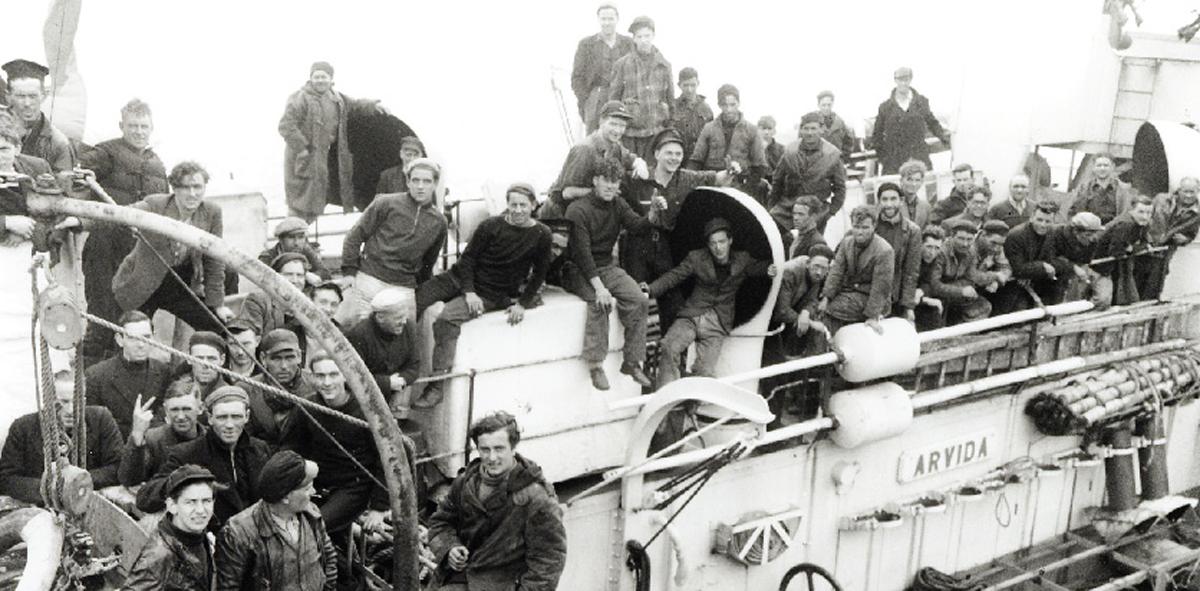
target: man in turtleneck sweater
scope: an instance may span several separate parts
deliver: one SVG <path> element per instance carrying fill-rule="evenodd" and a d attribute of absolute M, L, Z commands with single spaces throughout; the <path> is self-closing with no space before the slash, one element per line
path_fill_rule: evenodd
<path fill-rule="evenodd" d="M 616 61 L 613 67 L 608 96 L 609 100 L 622 101 L 630 111 L 632 118 L 623 138 L 624 144 L 633 152 L 648 162 L 652 156 L 652 138 L 671 121 L 673 105 L 672 70 L 671 65 L 653 44 L 656 31 L 654 21 L 645 16 L 638 16 L 630 25 L 629 32 L 633 34 L 633 50 Z"/>
<path fill-rule="evenodd" d="M 96 364 L 85 371 L 88 405 L 104 406 L 109 409 L 116 420 L 123 439 L 129 436 L 132 424 L 135 402 L 140 395 L 144 401 L 158 396 L 160 401 L 169 379 L 170 369 L 165 362 L 150 358 L 148 345 L 137 337 L 149 339 L 153 337 L 151 319 L 144 313 L 135 310 L 124 313 L 117 321 L 129 335 L 116 334 L 115 339 L 120 351 L 119 355 Z M 154 412 L 156 421 L 161 421 L 161 402 L 148 407 Z"/>
<path fill-rule="evenodd" d="M 139 553 L 122 588 L 131 591 L 155 591 L 168 588 L 211 589 L 214 571 L 213 548 L 205 532 L 213 514 L 215 476 L 207 470 L 194 464 L 186 464 L 171 472 L 164 487 L 167 515 L 161 520 Z"/>

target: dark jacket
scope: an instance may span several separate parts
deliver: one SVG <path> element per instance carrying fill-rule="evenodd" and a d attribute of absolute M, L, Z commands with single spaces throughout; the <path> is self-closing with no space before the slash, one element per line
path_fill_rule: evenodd
<path fill-rule="evenodd" d="M 151 408 L 156 416 L 156 422 L 162 422 L 162 400 L 170 375 L 170 367 L 164 362 L 151 358 L 141 362 L 129 362 L 120 354 L 114 357 L 91 366 L 85 371 L 86 397 L 89 405 L 102 406 L 110 410 L 119 427 L 122 440 L 128 437 L 132 426 L 132 414 L 139 395 L 144 403 L 156 398 Z"/>
<path fill-rule="evenodd" d="M 730 252 L 728 275 L 722 278 L 717 273 L 715 260 L 707 248 L 692 250 L 680 264 L 649 285 L 650 296 L 657 298 L 678 286 L 690 277 L 695 277 L 696 284 L 677 316 L 683 318 L 692 318 L 700 316 L 710 310 L 715 310 L 723 328 L 728 331 L 733 328 L 736 297 L 739 288 L 747 277 L 765 275 L 770 263 L 756 260 L 743 250 Z"/>
<path fill-rule="evenodd" d="M 381 171 L 375 191 L 376 195 L 380 194 L 397 193 L 407 193 L 407 179 L 403 171 L 403 165 L 398 165 Z"/>
<path fill-rule="evenodd" d="M 1055 268 L 1058 281 L 1064 281 L 1075 276 L 1074 269 L 1075 265 L 1084 266 L 1089 265 L 1093 257 L 1094 244 L 1085 244 L 1079 240 L 1073 228 L 1068 225 L 1051 228 L 1043 245 L 1041 259 L 1048 262 Z"/>
<path fill-rule="evenodd" d="M 620 58 L 634 50 L 632 37 L 616 33 L 614 46 L 610 48 L 599 33 L 580 39 L 576 49 L 571 77 L 571 88 L 577 100 L 577 104 L 581 115 L 590 93 L 597 88 L 607 89 L 613 73 L 613 66 Z"/>
<path fill-rule="evenodd" d="M 608 88 L 609 100 L 623 101 L 632 117 L 626 132 L 626 137 L 649 137 L 665 127 L 671 118 L 674 94 L 671 64 L 665 59 L 657 47 L 651 47 L 651 55 L 643 56 L 634 48 L 615 62 Z"/>
<path fill-rule="evenodd" d="M 215 308 L 224 305 L 224 263 L 199 251 L 183 247 L 168 237 L 147 231 L 121 263 L 112 281 L 113 294 L 123 310 L 139 309 L 159 287 L 169 272 L 148 244 L 153 246 L 171 265 L 180 265 L 191 259 L 193 274 L 189 279 L 189 288 L 202 295 L 206 305 Z M 202 202 L 188 224 L 220 238 L 224 232 L 221 207 L 209 202 Z M 130 207 L 179 221 L 182 217 L 173 194 L 157 194 L 148 196 Z M 177 247 L 182 249 L 177 257 Z M 85 222 L 85 227 L 92 226 Z"/>
<path fill-rule="evenodd" d="M 826 312 L 840 320 L 853 322 L 887 315 L 890 310 L 895 261 L 894 249 L 881 237 L 875 234 L 865 246 L 857 246 L 852 235 L 845 237 L 837 249 L 821 294 L 822 299 L 829 299 L 830 305 Z M 861 310 L 839 309 L 834 303 L 835 297 L 844 292 L 855 292 L 866 296 Z"/>
<path fill-rule="evenodd" d="M 135 446 L 131 439 L 126 442 L 118 469 L 118 478 L 121 484 L 127 487 L 133 487 L 144 482 L 156 474 L 166 460 L 167 452 L 171 447 L 193 440 L 181 438 L 169 425 L 164 424 L 151 428 L 146 432 L 142 446 Z M 198 436 L 203 436 L 206 430 L 204 425 L 197 424 Z"/>
<path fill-rule="evenodd" d="M 386 283 L 413 288 L 430 277 L 439 254 L 446 242 L 447 222 L 434 201 L 420 205 L 406 193 L 378 195 L 345 237 L 342 254 L 342 273 L 349 276 L 361 271 Z"/>
<path fill-rule="evenodd" d="M 892 224 L 879 215 L 876 227 L 876 235 L 886 240 L 892 248 L 895 255 L 894 274 L 892 290 L 892 302 L 909 309 L 915 308 L 917 303 L 915 296 L 921 265 L 921 229 L 917 224 L 901 215 L 899 223 Z"/>
<path fill-rule="evenodd" d="M 1076 190 L 1073 196 L 1073 201 L 1068 211 L 1068 218 L 1073 217 L 1076 213 L 1089 212 L 1098 216 L 1103 224 L 1107 225 L 1120 214 L 1129 209 L 1134 195 L 1132 187 L 1114 176 L 1107 185 L 1102 186 L 1095 180 L 1090 178 L 1086 183 L 1080 185 Z"/>
<path fill-rule="evenodd" d="M 251 384 L 243 387 L 248 393 L 250 409 L 250 421 L 247 425 L 247 430 L 251 435 L 265 441 L 273 451 L 281 445 L 283 436 L 293 423 L 300 419 L 301 413 L 297 410 L 295 404 L 276 395 L 267 393 Z M 315 400 L 319 397 L 309 370 L 301 368 L 291 381 L 281 384 L 283 389 L 296 396 L 308 400 Z M 256 381 L 262 384 L 275 385 L 275 380 L 259 373 Z"/>
<path fill-rule="evenodd" d="M 704 95 L 697 95 L 693 101 L 686 101 L 681 95 L 675 99 L 670 126 L 678 130 L 683 139 L 683 151 L 685 159 L 691 154 L 703 128 L 706 124 L 714 119 L 713 111 L 706 101 Z"/>
<path fill-rule="evenodd" d="M 813 195 L 826 205 L 824 212 L 811 212 L 827 220 L 839 210 L 844 203 L 846 194 L 846 177 L 840 151 L 828 141 L 822 140 L 817 150 L 803 150 L 798 140 L 788 146 L 774 173 L 769 203 L 771 216 L 784 228 L 792 229 L 792 207 L 799 196 Z"/>
<path fill-rule="evenodd" d="M 135 560 L 121 588 L 126 591 L 207 591 L 211 589 L 214 574 L 213 549 L 206 535 L 182 532 L 174 526 L 169 515 L 164 515 Z"/>
<path fill-rule="evenodd" d="M 1004 222 L 1008 225 L 1010 229 L 1014 229 L 1021 224 L 1028 221 L 1037 207 L 1027 199 L 1023 204 L 1024 212 L 1019 211 L 1014 203 L 1009 198 L 1005 200 L 990 207 L 986 217 L 987 220 L 999 220 Z"/>
<path fill-rule="evenodd" d="M 1189 243 L 1195 240 L 1200 229 L 1200 207 L 1194 204 L 1189 207 L 1182 206 L 1176 193 L 1165 193 L 1154 197 L 1152 217 L 1148 231 L 1148 236 L 1152 244 L 1159 245 L 1169 244 L 1179 246 L 1173 239 L 1174 235 L 1182 235 Z"/>
<path fill-rule="evenodd" d="M 406 326 L 401 335 L 393 335 L 381 330 L 372 313 L 345 331 L 346 338 L 358 353 L 371 372 L 384 396 L 389 398 L 392 393 L 390 382 L 390 375 L 398 373 L 404 378 L 407 385 L 412 385 L 417 378 L 420 359 L 415 327 L 411 324 Z"/>
<path fill-rule="evenodd" d="M 948 137 L 940 123 L 930 110 L 928 99 L 914 89 L 908 110 L 903 110 L 894 98 L 895 89 L 890 97 L 879 105 L 872 135 L 872 140 L 883 168 L 883 175 L 896 174 L 903 163 L 911 158 L 924 162 L 928 168 L 932 168 L 929 147 L 925 142 L 926 136 L 930 133 L 939 138 L 944 139 Z"/>
<path fill-rule="evenodd" d="M 817 283 L 813 282 L 808 272 L 808 265 L 809 257 L 805 255 L 785 262 L 780 269 L 781 280 L 779 293 L 773 315 L 773 321 L 794 324 L 797 320 L 801 311 L 807 310 L 812 318 L 817 315 L 817 305 L 820 299 L 820 294 L 824 281 Z"/>
<path fill-rule="evenodd" d="M 1017 226 L 1007 235 L 1004 245 L 1004 252 L 1012 268 L 1014 279 L 1049 280 L 1049 274 L 1042 263 L 1050 262 L 1043 258 L 1046 236 L 1039 236 L 1034 231 L 1032 225 L 1027 222 Z"/>
<path fill-rule="evenodd" d="M 102 142 L 91 148 L 81 151 L 79 155 L 80 166 L 95 172 L 97 181 L 116 202 L 122 205 L 129 205 L 151 194 L 164 194 L 169 192 L 165 165 L 153 150 L 149 148 L 138 150 L 121 138 L 116 138 Z"/>
<path fill-rule="evenodd" d="M 44 459 L 41 423 L 37 412 L 18 417 L 10 427 L 0 458 L 0 493 L 28 503 L 43 504 L 40 488 Z M 98 489 L 118 484 L 117 471 L 121 459 L 122 441 L 117 425 L 108 409 L 95 406 L 86 406 L 85 419 L 87 431 L 87 469 L 92 477 L 94 488 Z"/>
<path fill-rule="evenodd" d="M 287 427 L 282 438 L 282 447 L 296 451 L 305 458 L 317 463 L 319 470 L 315 483 L 318 489 L 335 489 L 370 481 L 354 461 L 355 460 L 380 480 L 384 480 L 382 465 L 372 433 L 369 428 L 350 423 L 338 417 L 310 410 L 309 416 L 299 414 Z M 389 508 L 388 491 L 372 483 L 369 507 L 384 512 Z M 360 419 L 367 419 L 356 401 L 352 396 L 345 405 L 335 410 Z M 335 445 L 335 441 L 353 456 L 353 461 Z M 323 406 L 329 406 L 318 394 L 317 402 Z"/>
<path fill-rule="evenodd" d="M 856 151 L 857 145 L 857 139 L 852 129 L 846 124 L 842 118 L 835 113 L 829 115 L 824 117 L 825 121 L 825 130 L 822 135 L 823 139 L 831 143 L 841 151 L 845 157 Z"/>
<path fill-rule="evenodd" d="M 567 549 L 561 510 L 552 486 L 543 477 L 539 466 L 518 454 L 516 464 L 502 489 L 494 491 L 485 501 L 477 496 L 483 472 L 480 460 L 473 460 L 454 481 L 448 494 L 429 521 L 429 546 L 441 564 L 451 549 L 461 545 L 469 550 L 469 558 L 465 573 L 469 589 L 475 589 L 474 581 L 516 584 L 513 588 L 528 591 L 554 591 L 565 564 Z"/>
<path fill-rule="evenodd" d="M 209 429 L 204 436 L 170 448 L 166 460 L 156 475 L 137 492 L 137 507 L 144 512 L 151 513 L 163 510 L 165 505 L 163 488 L 167 477 L 173 470 L 185 464 L 195 464 L 209 470 L 216 478 L 217 482 L 228 487 L 215 492 L 214 515 L 209 527 L 210 531 L 217 531 L 231 517 L 257 500 L 256 481 L 258 475 L 270 455 L 270 451 L 266 443 L 243 432 L 232 450 L 220 441 L 213 430 Z"/>
<path fill-rule="evenodd" d="M 37 122 L 27 128 L 27 133 L 22 142 L 21 153 L 25 155 L 36 157 L 46 161 L 56 174 L 74 169 L 75 159 L 75 154 L 70 142 L 66 135 L 52 125 L 43 112 Z"/>
<path fill-rule="evenodd" d="M 332 276 L 330 272 L 326 267 L 321 257 L 311 245 L 305 244 L 298 252 L 304 255 L 309 264 L 309 270 L 318 275 L 324 280 L 329 280 Z M 269 266 L 279 255 L 283 254 L 282 246 L 279 242 L 271 247 L 264 250 L 258 257 L 260 261 Z"/>
<path fill-rule="evenodd" d="M 948 302 L 960 303 L 969 301 L 964 294 L 964 288 L 980 285 L 979 278 L 976 267 L 975 253 L 973 248 L 969 248 L 966 253 L 956 252 L 951 244 L 945 244 L 938 256 L 934 259 L 926 286 L 929 290 L 927 295 Z"/>
<path fill-rule="evenodd" d="M 929 218 L 929 223 L 934 224 L 940 224 L 944 221 L 959 215 L 965 211 L 970 195 L 963 195 L 956 186 L 947 196 L 946 198 L 938 200 L 933 206 Z"/>
<path fill-rule="evenodd" d="M 743 116 L 734 125 L 728 143 L 724 131 L 722 118 L 718 116 L 704 126 L 688 161 L 689 167 L 696 170 L 707 170 L 718 171 L 727 169 L 726 157 L 733 161 L 737 161 L 744 171 L 749 172 L 755 169 L 761 174 L 765 173 L 767 166 L 764 141 L 757 126 L 749 121 Z"/>
<path fill-rule="evenodd" d="M 290 591 L 335 591 L 337 575 L 337 555 L 319 513 L 314 508 L 297 514 L 302 528 L 301 540 L 308 542 L 301 551 L 313 557 L 312 561 L 294 560 L 296 554 L 279 534 L 264 502 L 260 501 L 231 518 L 218 538 L 215 554 L 217 567 L 214 590 L 219 591 L 265 591 L 286 589 Z"/>
<path fill-rule="evenodd" d="M 796 232 L 794 237 L 791 232 L 785 233 L 783 237 L 785 245 L 786 257 L 789 260 L 808 255 L 810 249 L 815 245 L 819 244 L 828 246 L 828 242 L 820 231 L 814 227 L 801 232 Z"/>
<path fill-rule="evenodd" d="M 564 218 L 567 202 L 562 195 L 564 188 L 591 188 L 592 184 L 601 163 L 607 159 L 618 159 L 628 171 L 638 157 L 619 142 L 610 142 L 597 130 L 571 147 L 560 171 L 559 175 L 549 190 L 550 203 L 557 205 L 562 208 L 557 217 Z M 544 220 L 546 215 L 539 214 Z"/>

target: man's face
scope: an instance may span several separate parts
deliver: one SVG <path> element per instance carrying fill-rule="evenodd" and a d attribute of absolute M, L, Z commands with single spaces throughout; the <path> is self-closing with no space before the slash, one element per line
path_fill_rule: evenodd
<path fill-rule="evenodd" d="M 824 96 L 818 100 L 818 110 L 824 115 L 828 116 L 833 113 L 834 98 L 829 96 Z"/>
<path fill-rule="evenodd" d="M 712 233 L 708 238 L 707 245 L 711 254 L 716 261 L 723 264 L 728 262 L 732 243 L 732 239 L 727 231 L 722 230 Z"/>
<path fill-rule="evenodd" d="M 232 364 L 237 367 L 246 367 L 253 364 L 253 359 L 256 354 L 257 347 L 260 339 L 253 330 L 244 330 L 242 331 L 233 333 L 233 337 L 228 339 L 229 343 L 229 355 Z"/>
<path fill-rule="evenodd" d="M 1111 175 L 1114 169 L 1114 165 L 1113 161 L 1105 157 L 1099 157 L 1094 160 L 1092 168 L 1094 177 L 1098 180 L 1107 180 Z"/>
<path fill-rule="evenodd" d="M 943 245 L 943 240 L 931 237 L 925 237 L 922 246 L 922 260 L 926 263 L 931 263 L 937 256 Z"/>
<path fill-rule="evenodd" d="M 288 283 L 290 283 L 298 289 L 303 290 L 306 286 L 306 278 L 307 272 L 304 262 L 298 261 L 291 261 L 281 266 L 279 273 Z"/>
<path fill-rule="evenodd" d="M 281 383 L 289 383 L 299 374 L 301 361 L 299 351 L 290 348 L 276 350 L 263 356 L 263 365 L 269 374 Z"/>
<path fill-rule="evenodd" d="M 615 32 L 618 21 L 618 15 L 616 10 L 610 8 L 606 8 L 598 11 L 597 16 L 601 32 L 605 36 L 612 36 Z"/>
<path fill-rule="evenodd" d="M 680 168 L 683 160 L 683 147 L 678 143 L 672 141 L 661 146 L 655 153 L 657 164 L 667 172 L 673 174 Z"/>
<path fill-rule="evenodd" d="M 68 427 L 74 426 L 74 383 L 72 379 L 56 377 L 54 382 L 57 413 L 60 423 Z"/>
<path fill-rule="evenodd" d="M 799 138 L 802 144 L 809 146 L 819 143 L 823 129 L 823 125 L 818 122 L 810 122 L 802 125 L 799 130 Z"/>
<path fill-rule="evenodd" d="M 565 253 L 569 245 L 569 238 L 566 234 L 555 232 L 552 236 L 551 252 L 554 259 L 557 259 Z"/>
<path fill-rule="evenodd" d="M 389 334 L 396 335 L 401 335 L 409 319 L 410 314 L 408 310 L 403 308 L 399 308 L 380 311 L 372 312 L 376 322 L 383 331 Z"/>
<path fill-rule="evenodd" d="M 1015 176 L 1010 183 L 1010 196 L 1012 200 L 1017 203 L 1021 203 L 1028 197 L 1030 185 L 1029 178 L 1023 175 Z"/>
<path fill-rule="evenodd" d="M 153 335 L 150 321 L 140 321 L 127 324 L 123 327 L 130 336 L 117 334 L 116 338 L 121 349 L 123 358 L 132 362 L 139 362 L 147 360 L 150 346 L 134 337 L 139 337 L 150 339 Z"/>
<path fill-rule="evenodd" d="M 280 248 L 282 252 L 299 252 L 306 245 L 307 239 L 305 232 L 292 232 L 279 237 Z"/>
<path fill-rule="evenodd" d="M 1030 220 L 1031 227 L 1037 235 L 1044 236 L 1052 225 L 1054 220 L 1054 215 L 1037 209 L 1033 214 Z"/>
<path fill-rule="evenodd" d="M 894 76 L 894 81 L 897 89 L 904 91 L 908 91 L 911 87 L 912 79 L 912 75 L 903 75 L 901 76 Z"/>
<path fill-rule="evenodd" d="M 0 137 L 0 171 L 13 171 L 16 156 L 20 150 L 18 146 L 5 138 Z"/>
<path fill-rule="evenodd" d="M 531 217 L 534 206 L 530 197 L 523 193 L 514 191 L 507 194 L 507 211 L 513 222 L 517 225 L 524 225 L 528 223 Z"/>
<path fill-rule="evenodd" d="M 174 396 L 163 401 L 163 410 L 166 421 L 173 431 L 182 435 L 191 435 L 195 430 L 199 416 L 200 406 L 199 402 L 195 396 L 194 395 Z"/>
<path fill-rule="evenodd" d="M 44 87 L 41 80 L 30 78 L 18 78 L 9 82 L 9 100 L 13 113 L 27 124 L 36 122 L 41 113 L 41 105 L 45 97 Z"/>
<path fill-rule="evenodd" d="M 318 289 L 313 292 L 312 299 L 315 306 L 329 318 L 333 318 L 340 306 L 342 301 L 337 292 L 331 289 Z"/>
<path fill-rule="evenodd" d="M 993 253 L 1002 251 L 1006 238 L 1007 237 L 997 234 L 985 234 L 984 242 L 987 246 L 987 253 Z"/>
<path fill-rule="evenodd" d="M 1190 178 L 1182 180 L 1177 191 L 1181 204 L 1187 206 L 1195 204 L 1200 196 L 1200 183 Z M 1 145 L 3 140 L 0 140 Z"/>
<path fill-rule="evenodd" d="M 968 252 L 974 239 L 974 233 L 960 230 L 955 232 L 952 241 L 952 246 L 955 251 L 959 253 L 964 253 Z"/>
<path fill-rule="evenodd" d="M 419 204 L 423 205 L 428 203 L 433 199 L 436 186 L 436 182 L 432 171 L 424 167 L 413 168 L 407 180 L 408 191 L 411 197 Z"/>
<path fill-rule="evenodd" d="M 312 364 L 311 369 L 318 393 L 327 404 L 333 406 L 341 406 L 349 395 L 345 387 L 345 378 L 333 360 L 323 359 Z"/>
<path fill-rule="evenodd" d="M 627 120 L 621 117 L 610 116 L 602 119 L 600 126 L 601 135 L 609 142 L 619 143 L 625 132 L 628 124 Z"/>
<path fill-rule="evenodd" d="M 416 148 L 409 146 L 403 146 L 400 151 L 400 157 L 402 165 L 406 165 L 413 160 L 422 157 L 421 152 Z"/>
<path fill-rule="evenodd" d="M 916 195 L 924 183 L 926 175 L 919 170 L 909 172 L 901 178 L 901 186 L 905 194 L 911 196 Z"/>
<path fill-rule="evenodd" d="M 641 27 L 633 34 L 633 38 L 636 50 L 641 53 L 649 53 L 652 48 L 655 35 L 655 31 L 648 27 Z"/>
<path fill-rule="evenodd" d="M 602 176 L 597 176 L 593 178 L 594 193 L 602 200 L 608 202 L 616 198 L 620 192 L 620 180 L 610 180 Z"/>
<path fill-rule="evenodd" d="M 972 174 L 972 171 L 968 170 L 954 172 L 952 176 L 954 189 L 961 194 L 969 195 L 971 190 L 974 186 Z"/>
<path fill-rule="evenodd" d="M 1130 210 L 1130 215 L 1135 222 L 1140 226 L 1146 226 L 1150 223 L 1153 209 L 1152 205 L 1148 204 L 1136 204 Z"/>
<path fill-rule="evenodd" d="M 793 227 L 799 230 L 807 230 L 816 225 L 815 221 L 812 217 L 808 206 L 801 203 L 796 203 L 792 208 L 792 215 Z"/>
<path fill-rule="evenodd" d="M 219 366 L 223 365 L 225 360 L 224 354 L 214 347 L 206 344 L 196 344 L 191 347 L 189 352 L 194 357 L 203 361 Z M 197 384 L 204 385 L 210 384 L 217 380 L 218 376 L 218 372 L 214 369 L 198 363 L 192 363 L 192 374 Z"/>
<path fill-rule="evenodd" d="M 983 217 L 986 215 L 990 201 L 987 195 L 982 193 L 974 193 L 968 202 L 967 208 L 972 216 L 979 218 Z"/>
<path fill-rule="evenodd" d="M 855 243 L 861 246 L 870 242 L 875 232 L 875 223 L 873 219 L 869 218 L 863 218 L 854 223 L 852 227 L 853 236 Z"/>
<path fill-rule="evenodd" d="M 153 128 L 151 116 L 147 115 L 141 115 L 131 114 L 123 117 L 121 122 L 120 127 L 124 141 L 131 146 L 139 150 L 144 149 L 149 146 L 149 141 Z"/>
<path fill-rule="evenodd" d="M 902 203 L 902 198 L 898 192 L 889 189 L 883 192 L 879 195 L 879 202 L 880 212 L 887 218 L 894 218 L 899 214 Z"/>
<path fill-rule="evenodd" d="M 196 211 L 200 205 L 205 194 L 207 181 L 202 173 L 197 172 L 184 177 L 179 185 L 173 186 L 174 193 L 182 211 L 189 213 Z"/>
<path fill-rule="evenodd" d="M 515 451 L 509 440 L 506 430 L 502 429 L 497 431 L 480 435 L 475 442 L 481 459 L 484 471 L 491 476 L 500 476 L 508 472 L 515 464 Z"/>
<path fill-rule="evenodd" d="M 1100 232 L 1084 229 L 1074 228 L 1074 233 L 1080 243 L 1086 246 L 1094 243 L 1099 238 Z"/>
<path fill-rule="evenodd" d="M 740 102 L 739 98 L 731 94 L 727 94 L 721 98 L 719 105 L 722 112 L 722 117 L 729 121 L 734 121 L 738 118 L 740 114 L 739 112 Z"/>
<path fill-rule="evenodd" d="M 811 281 L 815 283 L 820 283 L 827 277 L 830 266 L 830 260 L 824 256 L 815 256 L 810 258 L 807 268 L 808 276 Z"/>
<path fill-rule="evenodd" d="M 323 70 L 316 70 L 310 76 L 310 81 L 313 88 L 317 93 L 323 93 L 330 89 L 333 83 L 333 76 Z"/>
<path fill-rule="evenodd" d="M 226 445 L 232 447 L 239 439 L 249 419 L 248 406 L 239 400 L 231 400 L 213 405 L 209 413 L 209 424 L 217 438 Z"/>
<path fill-rule="evenodd" d="M 760 133 L 766 143 L 770 143 L 774 138 L 776 134 L 776 128 L 772 125 L 761 123 L 758 126 Z M 801 137 L 804 137 L 803 128 L 801 130 Z"/>
<path fill-rule="evenodd" d="M 168 496 L 166 500 L 166 510 L 172 517 L 172 524 L 182 531 L 193 534 L 200 534 L 204 532 L 213 515 L 214 497 L 212 485 L 206 482 L 196 482 L 185 486 L 180 491 L 177 499 L 173 499 Z"/>
<path fill-rule="evenodd" d="M 312 504 L 312 498 L 316 493 L 313 479 L 306 478 L 299 488 L 289 493 L 284 497 L 283 501 L 286 501 L 286 506 L 290 508 L 297 513 L 308 510 Z"/>
<path fill-rule="evenodd" d="M 681 91 L 681 96 L 686 99 L 690 100 L 696 97 L 698 90 L 698 78 L 684 80 L 679 82 L 678 85 Z"/>

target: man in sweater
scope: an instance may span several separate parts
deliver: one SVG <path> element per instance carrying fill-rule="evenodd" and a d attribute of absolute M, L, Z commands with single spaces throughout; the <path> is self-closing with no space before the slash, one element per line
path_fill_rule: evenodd
<path fill-rule="evenodd" d="M 8 98 L 12 113 L 19 119 L 25 131 L 20 147 L 22 154 L 45 160 L 56 174 L 70 171 L 74 167 L 75 157 L 68 137 L 53 125 L 41 109 L 46 96 L 45 77 L 51 73 L 46 66 L 24 59 L 15 59 L 0 66 L 8 76 Z"/>
<path fill-rule="evenodd" d="M 344 302 L 337 318 L 344 326 L 352 326 L 368 313 L 371 299 L 384 288 L 397 288 L 413 293 L 416 287 L 431 277 L 439 254 L 446 242 L 447 221 L 436 205 L 435 192 L 440 180 L 440 165 L 429 159 L 416 159 L 407 166 L 408 193 L 378 195 L 345 237 L 342 255 L 342 270 L 347 285 Z"/>
<path fill-rule="evenodd" d="M 1011 266 L 1015 281 L 1008 282 L 998 293 L 995 309 L 995 314 L 1003 314 L 1030 308 L 1037 304 L 1035 297 L 1043 304 L 1057 303 L 1054 296 L 1057 273 L 1054 267 L 1044 255 L 1044 244 L 1058 212 L 1057 204 L 1050 202 L 1038 203 L 1029 222 L 1020 223 L 1008 233 L 1004 245 L 1004 252 Z"/>
<path fill-rule="evenodd" d="M 397 289 L 386 289 L 381 291 L 371 300 L 371 314 L 345 331 L 346 338 L 359 354 L 370 371 L 381 391 L 394 410 L 408 407 L 408 400 L 402 398 L 403 393 L 416 380 L 419 368 L 419 354 L 415 328 L 408 326 L 416 316 L 414 296 L 409 292 Z"/>
<path fill-rule="evenodd" d="M 775 266 L 765 261 L 755 261 L 746 251 L 733 251 L 734 240 L 728 222 L 722 218 L 714 218 L 705 223 L 704 234 L 708 243 L 706 249 L 692 250 L 681 264 L 650 284 L 647 290 L 651 297 L 657 297 L 689 278 L 695 278 L 696 285 L 661 342 L 663 356 L 659 367 L 658 388 L 680 378 L 681 360 L 691 345 L 696 344 L 696 357 L 691 371 L 693 375 L 713 377 L 723 341 L 733 327 L 735 302 L 738 290 L 746 278 L 758 275 L 775 276 Z"/>
<path fill-rule="evenodd" d="M 150 357 L 150 346 L 138 338 L 153 339 L 151 318 L 136 310 L 121 314 L 118 323 L 128 334 L 115 333 L 114 337 L 121 354 L 89 367 L 85 372 L 87 404 L 108 407 L 117 422 L 122 438 L 129 437 L 136 398 L 148 401 L 155 397 L 160 397 L 166 386 L 170 373 L 170 367 L 164 362 Z M 157 415 L 162 404 L 152 404 L 150 410 Z"/>
<path fill-rule="evenodd" d="M 583 352 L 593 386 L 599 390 L 609 390 L 609 382 L 602 365 L 608 351 L 609 314 L 615 302 L 624 331 L 623 361 L 621 371 L 645 389 L 653 385 L 641 368 L 646 356 L 646 323 L 648 311 L 648 299 L 633 279 L 613 261 L 613 248 L 622 229 L 635 234 L 649 231 L 651 223 L 658 220 L 659 206 L 649 209 L 649 219 L 639 216 L 619 194 L 623 169 L 619 161 L 607 160 L 593 180 L 594 194 L 571 203 L 567 210 L 567 219 L 573 223 L 571 243 L 572 258 L 585 281 L 576 286 L 576 294 L 588 303 Z"/>
<path fill-rule="evenodd" d="M 537 198 L 532 186 L 525 183 L 515 183 L 506 192 L 507 209 L 504 214 L 487 219 L 479 225 L 456 263 L 448 272 L 439 275 L 421 285 L 416 292 L 417 318 L 421 317 L 425 309 L 437 302 L 447 302 L 433 326 L 435 344 L 432 357 L 432 377 L 448 374 L 453 368 L 456 345 L 463 323 L 484 313 L 502 309 L 507 310 L 508 324 L 515 325 L 521 322 L 527 308 L 533 308 L 550 262 L 551 233 L 549 228 L 531 217 Z M 437 380 L 427 385 L 419 401 L 421 405 L 434 406 L 442 399 L 444 380 Z"/>

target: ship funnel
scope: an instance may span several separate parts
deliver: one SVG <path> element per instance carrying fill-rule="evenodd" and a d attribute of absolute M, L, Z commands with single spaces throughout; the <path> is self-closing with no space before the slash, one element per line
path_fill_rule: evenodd
<path fill-rule="evenodd" d="M 1151 121 L 1141 125 L 1135 137 L 1132 160 L 1132 184 L 1139 193 L 1151 197 L 1176 190 L 1182 177 L 1200 177 L 1200 132 L 1187 125 L 1173 122 Z"/>

